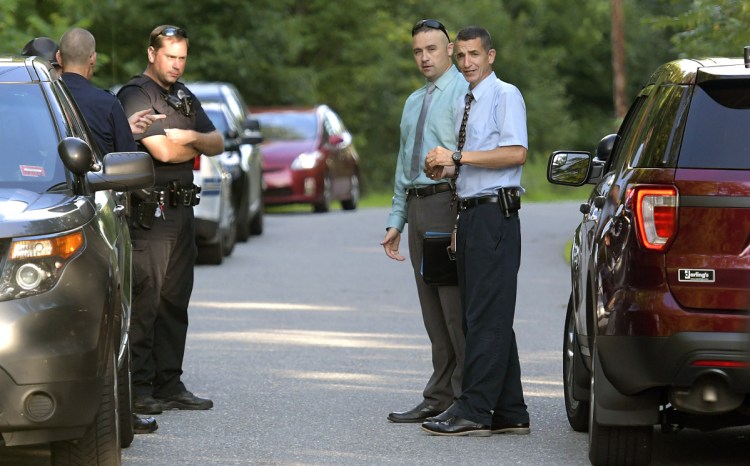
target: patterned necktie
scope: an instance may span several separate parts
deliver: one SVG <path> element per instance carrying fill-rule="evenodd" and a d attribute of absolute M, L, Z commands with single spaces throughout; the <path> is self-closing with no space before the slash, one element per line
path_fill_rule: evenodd
<path fill-rule="evenodd" d="M 457 150 L 458 152 L 462 151 L 466 138 L 466 128 L 470 110 L 471 104 L 473 100 L 473 96 L 471 92 L 468 92 L 465 97 L 465 107 L 463 116 L 460 128 L 458 142 Z"/>
<path fill-rule="evenodd" d="M 465 96 L 465 109 L 460 127 L 457 148 L 458 153 L 462 151 L 466 140 L 466 128 L 472 101 L 474 100 L 472 92 L 468 92 Z M 459 170 L 460 166 L 456 165 L 455 169 L 455 173 L 452 179 L 452 187 L 453 193 L 451 201 L 451 207 L 453 206 L 457 198 L 457 192 L 455 184 L 459 174 Z"/>
<path fill-rule="evenodd" d="M 431 100 L 433 92 L 436 87 L 434 83 L 430 83 L 425 95 L 420 114 L 418 118 L 411 162 L 410 179 L 415 180 L 419 175 L 421 170 L 422 162 L 421 158 L 422 154 L 424 125 L 427 113 Z"/>

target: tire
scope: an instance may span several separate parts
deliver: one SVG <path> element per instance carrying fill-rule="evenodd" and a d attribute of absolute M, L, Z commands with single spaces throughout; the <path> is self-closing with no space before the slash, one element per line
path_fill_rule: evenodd
<path fill-rule="evenodd" d="M 575 432 L 587 432 L 589 425 L 589 403 L 586 401 L 580 401 L 574 398 L 574 385 L 577 379 L 577 371 L 583 370 L 582 358 L 577 338 L 573 305 L 573 297 L 571 293 L 566 315 L 563 348 L 563 375 L 564 397 L 567 417 L 570 425 Z"/>
<path fill-rule="evenodd" d="M 595 345 L 592 349 L 592 361 L 591 388 L 589 415 L 589 459 L 592 465 L 596 466 L 607 465 L 646 465 L 650 463 L 653 434 L 653 426 L 618 426 L 600 425 L 596 420 L 596 380 L 605 377 L 599 363 Z"/>
<path fill-rule="evenodd" d="M 229 226 L 223 233 L 224 237 L 222 241 L 222 252 L 224 256 L 230 256 L 234 249 L 236 242 L 236 220 L 234 207 L 230 202 L 228 217 L 229 217 L 228 222 Z"/>
<path fill-rule="evenodd" d="M 203 244 L 198 246 L 197 264 L 220 265 L 223 261 L 224 256 L 223 251 L 224 250 L 221 235 L 220 238 L 216 243 L 210 244 Z"/>
<path fill-rule="evenodd" d="M 251 233 L 251 228 L 249 214 L 249 193 L 247 187 L 248 180 L 246 176 L 243 176 L 238 182 L 237 194 L 234 196 L 235 200 L 236 230 L 236 241 L 241 242 L 245 242 L 248 240 Z"/>
<path fill-rule="evenodd" d="M 317 203 L 313 205 L 313 209 L 315 213 L 325 213 L 329 212 L 330 208 L 331 198 L 332 182 L 330 178 L 330 174 L 326 173 L 324 176 L 323 185 L 323 191 L 321 200 Z"/>
<path fill-rule="evenodd" d="M 358 174 L 352 174 L 350 182 L 350 186 L 349 199 L 341 201 L 341 205 L 343 210 L 355 210 L 359 202 L 361 193 L 360 186 L 359 178 Z"/>
<path fill-rule="evenodd" d="M 130 446 L 134 438 L 132 408 L 131 377 L 131 364 L 130 345 L 129 339 L 125 349 L 124 359 L 122 364 L 118 371 L 118 410 L 120 441 L 120 447 L 125 448 Z"/>
<path fill-rule="evenodd" d="M 104 381 L 99 408 L 93 422 L 87 429 L 83 437 L 75 441 L 59 441 L 51 443 L 51 466 L 119 466 L 121 462 L 121 451 L 118 428 L 118 390 L 116 365 L 117 361 L 117 355 L 113 347 L 110 347 Z"/>
<path fill-rule="evenodd" d="M 258 210 L 251 220 L 250 225 L 250 234 L 256 236 L 263 234 L 264 224 L 264 206 L 261 200 L 261 204 Z"/>

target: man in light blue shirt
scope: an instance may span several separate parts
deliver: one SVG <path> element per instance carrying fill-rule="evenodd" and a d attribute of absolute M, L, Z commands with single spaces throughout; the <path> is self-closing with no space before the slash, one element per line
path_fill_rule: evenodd
<path fill-rule="evenodd" d="M 438 145 L 456 147 L 454 108 L 456 99 L 465 93 L 467 83 L 451 61 L 453 45 L 445 28 L 440 22 L 430 19 L 417 22 L 412 30 L 412 51 L 417 66 L 427 80 L 426 84 L 408 97 L 402 113 L 400 147 L 397 162 L 392 210 L 388 218 L 385 237 L 381 244 L 389 258 L 399 261 L 406 260 L 399 252 L 400 237 L 406 223 L 409 224 L 408 238 L 409 254 L 414 272 L 424 323 L 431 343 L 433 371 L 423 392 L 423 401 L 410 410 L 390 413 L 387 418 L 393 422 L 421 422 L 446 410 L 460 393 L 464 352 L 464 339 L 458 286 L 438 286 L 425 283 L 421 274 L 423 239 L 425 232 L 451 232 L 456 219 L 457 205 L 451 202 L 452 190 L 448 179 L 432 180 L 422 170 L 427 150 Z"/>
<path fill-rule="evenodd" d="M 460 212 L 457 226 L 456 251 L 458 266 L 458 277 L 465 322 L 466 340 L 464 374 L 461 395 L 447 411 L 423 423 L 422 429 L 433 435 L 459 435 L 488 436 L 492 434 L 526 434 L 530 433 L 528 412 L 523 396 L 520 367 L 513 325 L 521 247 L 519 222 L 521 166 L 525 163 L 528 144 L 527 137 L 525 104 L 518 88 L 498 79 L 492 69 L 495 56 L 489 33 L 483 28 L 467 27 L 457 33 L 455 44 L 458 67 L 469 83 L 468 92 L 460 101 L 461 108 L 455 116 L 460 148 L 457 152 L 443 146 L 431 150 L 426 158 L 425 171 L 434 177 L 445 176 L 456 171 Z"/>

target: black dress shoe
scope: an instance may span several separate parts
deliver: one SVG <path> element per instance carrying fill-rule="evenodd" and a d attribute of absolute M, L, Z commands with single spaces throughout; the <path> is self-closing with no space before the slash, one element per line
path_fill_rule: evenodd
<path fill-rule="evenodd" d="M 408 411 L 400 412 L 393 412 L 388 415 L 388 420 L 397 423 L 421 423 L 431 416 L 435 416 L 442 413 L 442 409 L 429 405 L 424 401 L 414 408 Z"/>
<path fill-rule="evenodd" d="M 195 396 L 192 392 L 185 390 L 185 391 L 158 399 L 164 409 L 196 410 L 207 410 L 212 408 L 213 404 L 212 400 L 202 398 Z"/>
<path fill-rule="evenodd" d="M 505 423 L 501 421 L 492 420 L 491 433 L 494 434 L 507 434 L 526 435 L 530 433 L 530 428 L 529 423 Z"/>
<path fill-rule="evenodd" d="M 450 414 L 450 408 L 435 416 L 425 419 L 425 422 L 443 422 L 449 420 L 450 418 L 454 416 L 451 412 Z"/>
<path fill-rule="evenodd" d="M 426 422 L 422 424 L 421 429 L 433 435 L 454 436 L 481 436 L 483 437 L 491 435 L 490 426 L 481 424 L 456 416 L 451 416 L 448 420 L 435 422 Z"/>
<path fill-rule="evenodd" d="M 142 395 L 134 398 L 133 401 L 133 412 L 139 414 L 161 414 L 163 410 L 163 407 L 159 401 L 148 395 Z"/>
<path fill-rule="evenodd" d="M 133 413 L 133 432 L 136 434 L 147 434 L 152 433 L 158 429 L 158 425 L 155 419 L 152 417 L 141 418 Z"/>

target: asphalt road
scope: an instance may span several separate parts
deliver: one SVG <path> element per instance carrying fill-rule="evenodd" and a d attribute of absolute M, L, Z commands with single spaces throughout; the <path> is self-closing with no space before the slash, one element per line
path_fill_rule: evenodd
<path fill-rule="evenodd" d="M 124 465 L 382 465 L 445 465 L 587 465 L 587 435 L 571 431 L 565 416 L 561 378 L 562 329 L 569 290 L 569 272 L 562 253 L 580 218 L 578 203 L 525 204 L 521 211 L 523 247 L 515 325 L 523 374 L 523 383 L 533 431 L 529 436 L 493 436 L 488 438 L 436 437 L 424 434 L 416 424 L 390 424 L 385 417 L 392 410 L 408 409 L 418 403 L 430 368 L 429 344 L 421 321 L 410 265 L 387 259 L 378 243 L 384 234 L 385 208 L 323 214 L 279 214 L 266 216 L 265 234 L 238 246 L 222 266 L 197 266 L 183 379 L 192 392 L 213 398 L 216 407 L 206 412 L 172 411 L 157 416 L 160 428 L 154 435 L 139 435 L 123 455 Z M 656 435 L 653 464 L 745 464 L 750 429 L 732 429 L 709 434 L 685 431 L 675 436 Z M 0 449 L 2 464 L 49 464 L 42 449 Z"/>

